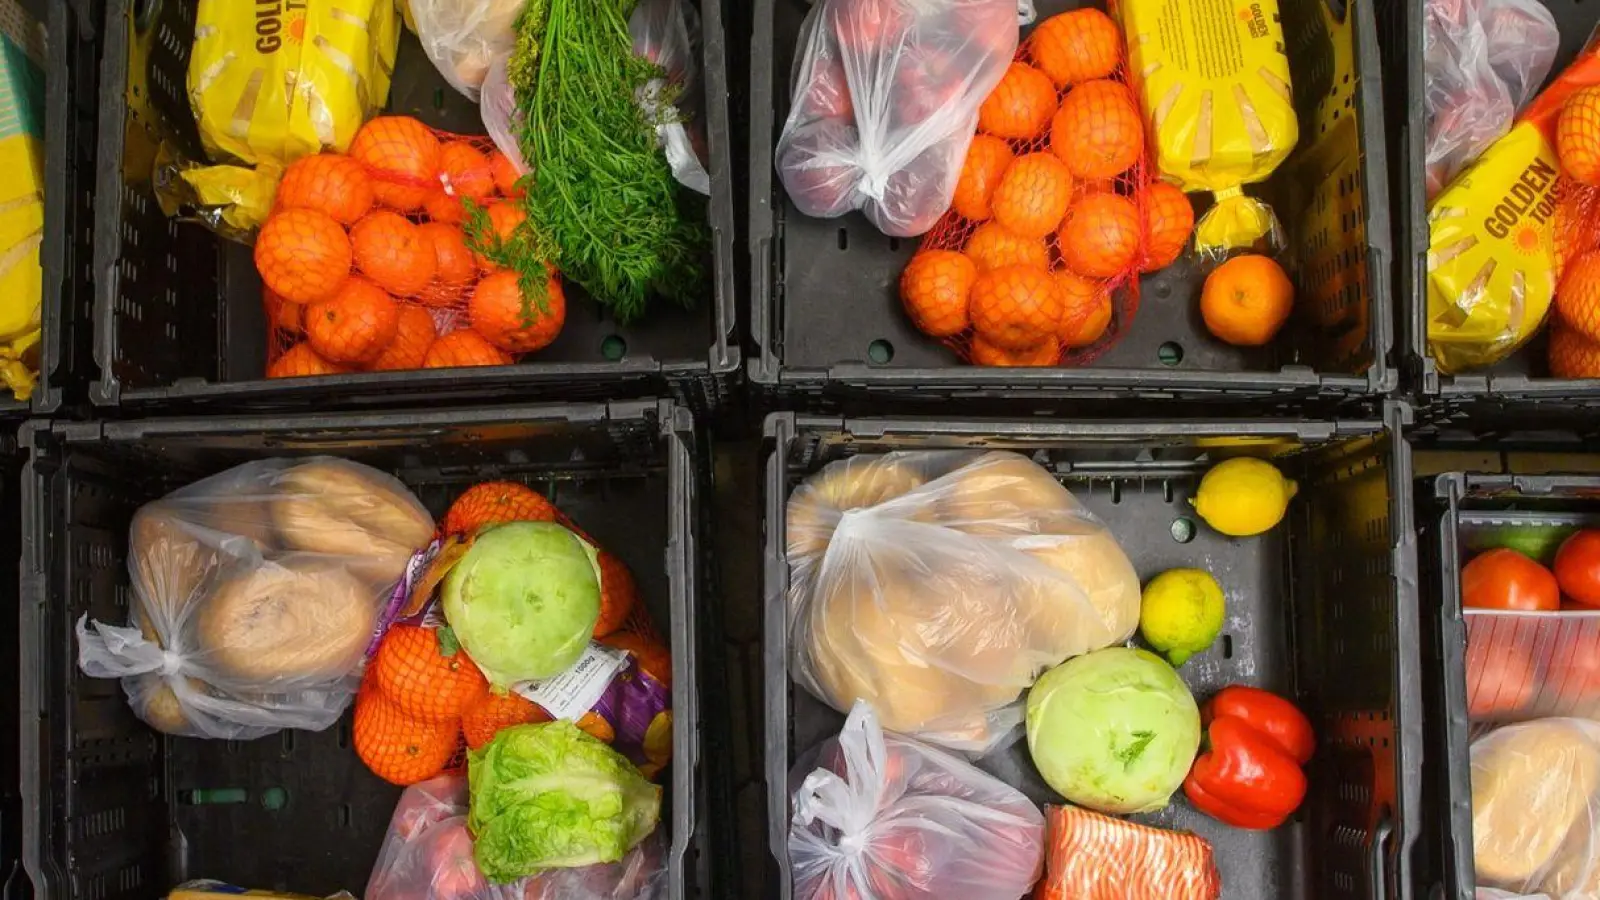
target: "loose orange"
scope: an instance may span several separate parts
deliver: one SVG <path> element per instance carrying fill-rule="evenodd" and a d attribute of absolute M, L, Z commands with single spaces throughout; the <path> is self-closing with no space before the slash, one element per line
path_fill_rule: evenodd
<path fill-rule="evenodd" d="M 1293 286 L 1281 266 L 1269 257 L 1256 254 L 1244 254 L 1230 258 L 1208 276 L 1202 288 L 1200 308 L 1203 320 L 1212 334 L 1227 343 L 1240 346 L 1259 346 L 1268 343 L 1286 322 L 1293 306 Z"/>
<path fill-rule="evenodd" d="M 1058 228 L 1072 198 L 1072 177 L 1066 165 L 1048 152 L 1035 152 L 1018 157 L 1006 170 L 994 191 L 991 203 L 995 220 L 1011 232 L 1025 238 L 1042 238 Z"/>
<path fill-rule="evenodd" d="M 1552 322 L 1549 334 L 1548 357 L 1550 375 L 1555 378 L 1575 379 L 1582 378 L 1600 378 L 1600 343 L 1584 336 L 1567 325 L 1557 316 Z"/>
<path fill-rule="evenodd" d="M 1136 163 L 1143 151 L 1143 128 L 1138 109 L 1128 89 L 1120 83 L 1101 79 L 1085 82 L 1072 89 L 1063 101 L 1051 124 L 1051 143 L 1053 151 L 1068 167 L 1074 176 L 1089 180 L 1112 178 L 1126 171 Z"/>
<path fill-rule="evenodd" d="M 481 240 L 487 242 L 490 249 L 502 247 L 506 241 L 511 240 L 517 227 L 522 224 L 526 217 L 524 210 L 518 204 L 508 201 L 497 201 L 490 204 L 486 211 L 493 234 L 481 235 Z M 501 266 L 482 254 L 474 251 L 474 257 L 483 272 L 487 273 L 497 271 Z M 474 238 L 469 234 L 469 247 L 484 245 L 474 243 Z"/>
<path fill-rule="evenodd" d="M 1555 300 L 1556 312 L 1565 323 L 1581 335 L 1591 340 L 1600 340 L 1600 251 L 1592 251 L 1576 258 L 1568 264 L 1558 284 Z"/>
<path fill-rule="evenodd" d="M 1568 98 L 1559 115 L 1556 134 L 1557 153 L 1563 170 L 1574 180 L 1591 185 L 1600 185 L 1600 86 L 1589 86 L 1576 91 Z"/>
<path fill-rule="evenodd" d="M 973 286 L 969 310 L 974 330 L 987 342 L 1005 350 L 1027 350 L 1056 335 L 1064 307 L 1052 278 L 1046 269 L 1029 266 L 1008 266 L 981 274 Z"/>
<path fill-rule="evenodd" d="M 1123 36 L 1120 29 L 1109 16 L 1097 9 L 1085 8 L 1059 14 L 1039 23 L 1025 45 L 1034 65 L 1061 88 L 1082 82 L 1111 76 L 1121 61 L 1123 50 Z"/>
<path fill-rule="evenodd" d="M 392 297 L 368 280 L 359 276 L 351 276 L 333 297 L 310 305 L 306 311 L 306 336 L 313 349 L 324 358 L 337 363 L 361 363 L 375 358 L 397 335 L 399 326 L 399 307 Z"/>
<path fill-rule="evenodd" d="M 429 349 L 424 362 L 425 368 L 445 368 L 510 365 L 513 361 L 511 356 L 490 343 L 474 330 L 467 327 L 438 337 Z"/>
<path fill-rule="evenodd" d="M 1048 245 L 1043 240 L 1025 238 L 1017 235 L 995 222 L 987 222 L 977 228 L 973 233 L 963 251 L 975 264 L 980 273 L 1011 265 L 1028 265 L 1043 269 L 1049 268 L 1050 260 Z"/>
<path fill-rule="evenodd" d="M 442 771 L 456 752 L 460 738 L 460 720 L 429 722 L 406 715 L 371 684 L 364 684 L 357 696 L 353 721 L 353 744 L 358 756 L 374 774 L 396 785 L 411 785 L 430 778 Z"/>
<path fill-rule="evenodd" d="M 1169 183 L 1157 181 L 1145 188 L 1143 199 L 1144 231 L 1144 258 L 1140 271 L 1151 272 L 1164 268 L 1174 262 L 1186 246 L 1194 225 L 1193 208 L 1186 194 Z"/>
<path fill-rule="evenodd" d="M 1091 345 L 1100 338 L 1109 325 L 1113 310 L 1110 292 L 1104 283 L 1085 278 L 1063 269 L 1052 274 L 1063 305 L 1063 313 L 1057 335 L 1063 346 L 1071 348 Z"/>
<path fill-rule="evenodd" d="M 958 214 L 974 222 L 985 221 L 992 217 L 991 197 L 1004 172 L 1012 162 L 1014 155 L 1009 145 L 1002 139 L 984 134 L 977 134 L 968 151 L 953 197 L 952 207 Z"/>
<path fill-rule="evenodd" d="M 350 238 L 357 268 L 375 283 L 393 295 L 405 297 L 417 295 L 427 288 L 437 270 L 437 257 L 432 247 L 419 233 L 419 227 L 397 213 L 387 210 L 376 210 L 351 227 Z"/>
<path fill-rule="evenodd" d="M 307 209 L 286 209 L 269 217 L 258 234 L 254 250 L 255 263 L 265 285 L 285 299 L 296 303 L 310 303 L 326 298 L 335 292 L 349 275 L 352 261 L 351 243 L 342 226 L 325 213 Z"/>
<path fill-rule="evenodd" d="M 517 183 L 521 176 L 515 165 L 507 155 L 497 150 L 489 155 L 490 168 L 495 186 L 501 194 L 508 198 L 519 200 L 523 197 L 523 191 Z"/>
<path fill-rule="evenodd" d="M 441 145 L 434 132 L 414 118 L 407 116 L 382 116 L 370 120 L 357 132 L 350 145 L 349 155 L 365 166 L 372 178 L 374 195 L 378 202 L 400 211 L 412 211 L 421 207 L 431 191 L 437 190 Z"/>
<path fill-rule="evenodd" d="M 422 368 L 426 355 L 436 336 L 436 328 L 432 315 L 426 307 L 403 304 L 400 309 L 396 336 L 371 363 L 370 368 L 376 371 L 407 370 Z"/>
<path fill-rule="evenodd" d="M 1012 62 L 999 83 L 979 108 L 979 128 L 982 132 L 1003 138 L 1022 140 L 1032 139 L 1043 133 L 1057 107 L 1057 93 L 1049 78 L 1033 67 L 1021 62 Z"/>
<path fill-rule="evenodd" d="M 972 340 L 968 356 L 973 364 L 994 367 L 1047 367 L 1056 365 L 1059 361 L 1061 348 L 1057 339 L 1051 335 L 1032 347 L 1021 350 L 1007 350 L 991 344 L 980 335 L 975 335 Z"/>
<path fill-rule="evenodd" d="M 900 296 L 905 309 L 919 330 L 933 337 L 946 337 L 960 333 L 969 326 L 968 305 L 973 284 L 977 277 L 977 265 L 963 253 L 946 250 L 925 250 L 917 253 L 903 270 L 900 281 Z"/>
<path fill-rule="evenodd" d="M 478 275 L 478 269 L 473 255 L 466 245 L 465 235 L 459 227 L 447 223 L 430 222 L 418 225 L 418 232 L 422 239 L 432 247 L 436 261 L 435 282 L 419 295 L 419 299 L 432 306 L 443 306 L 460 297 L 473 283 Z"/>
<path fill-rule="evenodd" d="M 467 489 L 452 503 L 445 516 L 441 530 L 444 535 L 469 535 L 485 527 L 513 522 L 558 522 L 561 514 L 544 495 L 522 484 L 507 481 L 479 482 Z"/>
<path fill-rule="evenodd" d="M 1125 197 L 1109 193 L 1091 193 L 1079 198 L 1069 209 L 1057 237 L 1057 246 L 1066 265 L 1076 273 L 1090 278 L 1112 278 L 1129 270 L 1136 262 L 1139 251 L 1141 227 L 1137 208 Z"/>
<path fill-rule="evenodd" d="M 364 167 L 357 161 L 345 155 L 330 153 L 322 153 L 300 158 L 289 166 L 279 182 L 275 203 L 277 209 L 313 209 L 324 213 L 345 226 L 353 224 L 369 211 L 374 202 L 373 187 Z"/>
<path fill-rule="evenodd" d="M 301 343 L 290 347 L 267 368 L 267 378 L 305 377 L 342 374 L 349 370 L 325 359 L 319 355 L 307 344 Z"/>
<path fill-rule="evenodd" d="M 512 353 L 532 352 L 548 346 L 559 334 L 565 322 L 565 299 L 559 276 L 552 271 L 546 281 L 543 303 L 534 298 L 525 297 L 519 283 L 520 275 L 516 271 L 504 270 L 488 274 L 477 284 L 469 301 L 467 310 L 471 327 L 499 349 Z"/>

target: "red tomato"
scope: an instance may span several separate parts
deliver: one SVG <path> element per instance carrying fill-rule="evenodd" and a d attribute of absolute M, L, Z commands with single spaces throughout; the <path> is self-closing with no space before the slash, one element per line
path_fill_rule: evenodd
<path fill-rule="evenodd" d="M 1462 570 L 1461 587 L 1464 607 L 1472 608 L 1527 611 L 1556 610 L 1560 607 L 1560 590 L 1555 576 L 1546 568 L 1517 551 L 1501 548 L 1485 552 L 1471 560 Z"/>
<path fill-rule="evenodd" d="M 1466 661 L 1466 682 L 1469 717 L 1475 721 L 1497 719 L 1523 712 L 1533 699 L 1539 684 L 1537 666 L 1527 648 L 1512 642 L 1475 641 L 1469 644 Z"/>
<path fill-rule="evenodd" d="M 1588 607 L 1600 607 L 1600 530 L 1586 529 L 1574 534 L 1563 542 L 1555 557 L 1553 569 L 1560 588 L 1570 599 Z"/>

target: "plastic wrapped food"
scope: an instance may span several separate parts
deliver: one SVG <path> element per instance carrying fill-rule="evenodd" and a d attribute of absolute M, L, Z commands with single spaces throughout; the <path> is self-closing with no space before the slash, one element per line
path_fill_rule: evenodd
<path fill-rule="evenodd" d="M 360 668 L 373 643 L 396 584 L 414 553 L 431 540 L 434 522 L 401 482 L 377 470 L 331 457 L 302 460 L 276 459 L 248 463 L 195 483 L 139 509 L 130 528 L 128 567 L 133 594 L 127 626 L 78 620 L 79 666 L 92 677 L 120 678 L 135 713 L 152 727 L 172 735 L 249 740 L 287 727 L 318 731 L 336 722 L 354 695 Z"/>
<path fill-rule="evenodd" d="M 204 147 L 214 166 L 187 167 L 195 161 L 176 164 L 179 180 L 157 173 L 170 213 L 179 205 L 196 207 L 202 220 L 232 237 L 253 232 L 269 212 L 277 180 L 292 161 L 327 149 L 345 151 L 361 124 L 386 105 L 401 24 L 390 0 L 314 0 L 270 8 L 228 0 L 199 0 L 188 77 L 188 94 Z"/>
<path fill-rule="evenodd" d="M 1194 834 L 1167 831 L 1069 806 L 1047 807 L 1048 846 L 1045 876 L 1035 894 L 1035 900 L 1077 900 L 1081 898 L 1119 897 L 1129 900 L 1214 900 L 1221 895 L 1221 882 L 1210 843 Z"/>
<path fill-rule="evenodd" d="M 1292 99 L 1290 72 L 1278 5 L 1274 0 L 1228 0 L 1191 4 L 1178 0 L 1124 0 L 1117 5 L 1129 46 L 1130 68 L 1135 75 L 1160 174 L 1187 192 L 1211 192 L 1215 201 L 1195 224 L 1195 251 L 1213 256 L 1265 243 L 1269 249 L 1281 246 L 1281 228 L 1269 207 L 1244 193 L 1244 187 L 1267 179 L 1292 151 L 1298 139 L 1298 122 Z"/>
<path fill-rule="evenodd" d="M 0 383 L 18 401 L 29 401 L 37 379 L 43 275 L 39 259 L 44 235 L 44 76 L 45 36 L 43 28 L 14 0 L 0 0 L 0 122 L 8 123 L 0 132 L 0 169 L 8 175 L 0 189 Z"/>
<path fill-rule="evenodd" d="M 859 209 L 884 234 L 903 237 L 919 235 L 930 229 L 950 205 L 966 153 L 975 132 L 980 105 L 1001 80 L 1017 48 L 1017 0 L 819 0 L 803 24 L 796 58 L 791 107 L 776 149 L 776 169 L 793 203 L 805 215 L 828 218 Z"/>
<path fill-rule="evenodd" d="M 1044 842 L 1044 819 L 1035 805 L 1017 790 L 953 755 L 884 731 L 870 705 L 856 703 L 837 738 L 826 741 L 811 760 L 802 760 L 791 773 L 792 807 L 788 844 L 796 900 L 1014 900 L 1028 893 L 1040 874 Z"/>
<path fill-rule="evenodd" d="M 710 178 L 703 162 L 707 150 L 704 132 L 703 92 L 696 60 L 700 43 L 699 15 L 687 0 L 639 0 L 630 16 L 629 27 L 634 53 L 661 66 L 662 76 L 647 83 L 639 100 L 649 119 L 659 122 L 655 127 L 664 152 L 674 176 L 679 183 L 701 194 L 710 194 Z M 676 110 L 664 116 L 659 110 L 665 101 Z"/>
<path fill-rule="evenodd" d="M 1551 718 L 1500 728 L 1475 741 L 1471 747 L 1473 846 L 1477 885 L 1522 894 L 1543 893 L 1572 900 L 1600 896 L 1600 846 L 1596 845 L 1595 823 L 1600 812 L 1600 723 L 1574 718 Z"/>
<path fill-rule="evenodd" d="M 1550 11 L 1535 0 L 1428 0 L 1425 6 L 1425 82 L 1424 105 L 1427 113 L 1426 188 L 1430 199 L 1461 170 L 1511 127 L 1513 119 L 1547 77 L 1559 46 L 1560 35 Z"/>
<path fill-rule="evenodd" d="M 471 100 L 478 100 L 479 90 L 493 61 L 509 53 L 516 40 L 516 21 L 528 0 L 408 0 L 408 23 L 417 34 L 423 51 L 449 84 Z"/>
<path fill-rule="evenodd" d="M 1494 364 L 1519 348 L 1538 330 L 1549 310 L 1560 270 L 1556 214 L 1572 183 L 1562 176 L 1554 139 L 1558 115 L 1569 97 L 1578 89 L 1600 83 L 1600 59 L 1592 46 L 1537 96 L 1512 128 L 1438 194 L 1429 211 L 1427 326 L 1430 352 L 1441 371 L 1454 373 Z"/>
<path fill-rule="evenodd" d="M 1141 590 L 1132 565 L 1105 526 L 1040 466 L 1015 453 L 942 451 L 860 456 L 831 464 L 796 489 L 788 501 L 787 554 L 792 576 L 789 600 L 791 669 L 797 682 L 842 712 L 861 699 L 872 704 L 886 728 L 959 749 L 989 749 L 1023 720 L 1019 696 L 1041 672 L 1073 656 L 1126 640 L 1137 626 Z"/>

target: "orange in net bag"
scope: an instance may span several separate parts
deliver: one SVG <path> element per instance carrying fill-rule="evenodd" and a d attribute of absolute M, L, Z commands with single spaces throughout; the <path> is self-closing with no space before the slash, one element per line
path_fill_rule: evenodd
<path fill-rule="evenodd" d="M 409 116 L 390 115 L 369 120 L 352 138 L 348 154 L 328 152 L 300 158 L 284 172 L 271 214 L 263 224 L 254 249 L 269 326 L 267 377 L 306 377 L 353 372 L 511 364 L 517 355 L 539 351 L 557 339 L 565 323 L 565 300 L 559 274 L 536 260 L 513 170 L 487 137 L 458 135 L 431 129 Z"/>
<path fill-rule="evenodd" d="M 1193 228 L 1192 208 L 1180 190 L 1150 180 L 1142 118 L 1126 77 L 1126 47 L 1120 27 L 1100 9 L 1079 9 L 1044 20 L 1028 36 L 1004 76 L 980 108 L 978 128 L 959 177 L 951 207 L 924 240 L 900 278 L 900 300 L 918 330 L 941 339 L 967 361 L 986 366 L 1084 365 L 1105 351 L 1130 324 L 1138 305 L 1138 274 L 1170 265 L 1182 251 Z"/>

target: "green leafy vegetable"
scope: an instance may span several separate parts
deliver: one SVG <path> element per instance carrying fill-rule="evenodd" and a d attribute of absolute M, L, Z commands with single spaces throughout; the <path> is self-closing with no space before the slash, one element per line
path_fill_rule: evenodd
<path fill-rule="evenodd" d="M 461 645 L 493 684 L 500 686 L 557 675 L 575 663 L 588 644 L 600 611 L 600 588 L 596 550 L 561 525 L 547 522 L 514 522 L 483 532 L 444 578 L 441 597 L 445 616 Z"/>
<path fill-rule="evenodd" d="M 577 867 L 619 860 L 656 827 L 660 816 L 661 788 L 645 779 L 626 758 L 568 721 L 516 726 L 500 731 L 490 743 L 468 755 L 470 802 L 468 825 L 475 838 L 474 855 L 479 868 L 492 883 L 507 883 L 544 869 Z"/>

